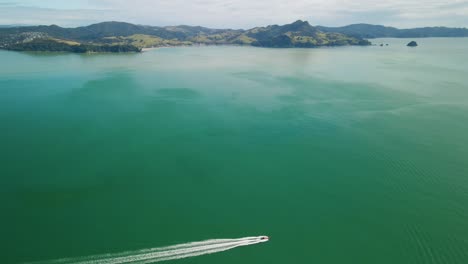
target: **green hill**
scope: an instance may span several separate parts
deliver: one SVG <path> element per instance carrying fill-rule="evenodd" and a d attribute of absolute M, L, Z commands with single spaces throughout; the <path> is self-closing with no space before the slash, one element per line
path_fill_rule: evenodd
<path fill-rule="evenodd" d="M 293 23 L 281 26 L 275 25 L 264 27 L 259 27 L 248 30 L 218 29 L 212 29 L 198 26 L 194 27 L 185 25 L 177 26 L 161 27 L 137 25 L 123 22 L 104 22 L 84 27 L 70 28 L 63 28 L 55 25 L 0 28 L 0 48 L 14 50 L 64 51 L 79 52 L 118 52 L 139 51 L 143 48 L 167 46 L 194 45 L 202 44 L 207 45 L 250 45 L 262 47 L 276 47 L 280 48 L 301 47 L 337 46 L 346 45 L 367 45 L 371 43 L 361 38 L 352 37 L 345 34 L 332 32 L 323 32 L 316 27 L 311 26 L 308 22 L 299 20 Z"/>
<path fill-rule="evenodd" d="M 276 25 L 248 30 L 244 35 L 256 40 L 251 45 L 266 47 L 308 47 L 331 46 L 356 45 L 369 45 L 371 42 L 358 38 L 352 37 L 339 33 L 328 33 L 320 31 L 318 28 L 312 26 L 306 21 L 299 20 L 294 23 L 282 26 Z"/>

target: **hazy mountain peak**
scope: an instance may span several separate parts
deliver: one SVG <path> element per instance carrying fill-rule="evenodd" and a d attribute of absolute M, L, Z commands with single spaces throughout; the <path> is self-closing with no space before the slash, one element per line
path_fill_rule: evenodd
<path fill-rule="evenodd" d="M 298 20 L 294 22 L 290 25 L 303 25 L 310 26 L 309 22 L 308 21 Z"/>

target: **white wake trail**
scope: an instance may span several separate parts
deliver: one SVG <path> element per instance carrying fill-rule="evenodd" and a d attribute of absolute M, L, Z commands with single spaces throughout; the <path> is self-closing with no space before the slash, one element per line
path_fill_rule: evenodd
<path fill-rule="evenodd" d="M 250 245 L 253 243 L 243 243 L 245 244 L 240 244 L 232 246 L 217 248 L 210 250 L 195 252 L 190 253 L 181 255 L 177 255 L 163 258 L 151 259 L 136 262 L 132 262 L 132 263 L 139 264 L 144 264 L 157 262 L 171 260 L 185 258 L 198 256 L 207 254 L 211 254 L 229 250 L 235 248 L 242 246 Z"/>
<path fill-rule="evenodd" d="M 237 241 L 236 242 L 222 243 L 218 243 L 211 245 L 206 245 L 187 248 L 174 249 L 165 251 L 159 251 L 146 253 L 142 254 L 140 253 L 122 257 L 112 257 L 105 259 L 94 260 L 75 263 L 78 264 L 113 264 L 128 263 L 132 263 L 140 261 L 152 260 L 156 260 L 175 257 L 175 256 L 179 256 L 197 254 L 205 254 L 205 252 L 209 252 L 216 251 L 229 247 L 236 247 L 245 243 Z"/>
<path fill-rule="evenodd" d="M 268 241 L 268 237 L 264 236 L 260 236 L 256 237 L 249 237 L 234 239 L 216 239 L 187 243 L 164 247 L 147 249 L 110 254 L 99 255 L 86 257 L 62 259 L 42 262 L 36 262 L 30 264 L 43 264 L 47 263 L 56 264 L 120 264 L 129 263 L 144 264 L 176 259 L 185 258 L 220 252 L 243 246 L 251 245 Z"/>

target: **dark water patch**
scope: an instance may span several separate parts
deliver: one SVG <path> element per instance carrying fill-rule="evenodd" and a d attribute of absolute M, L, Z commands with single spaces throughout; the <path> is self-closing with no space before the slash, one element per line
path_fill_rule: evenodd
<path fill-rule="evenodd" d="M 65 105 L 61 106 L 67 108 L 72 112 L 76 114 L 76 117 L 83 117 L 95 119 L 106 116 L 116 118 L 121 117 L 135 113 L 144 111 L 145 105 L 148 101 L 146 97 L 148 94 L 136 80 L 132 72 L 118 72 L 108 73 L 96 79 L 89 80 L 79 88 L 71 90 L 66 96 Z"/>
<path fill-rule="evenodd" d="M 117 98 L 125 98 L 125 97 L 136 93 L 137 90 L 136 83 L 133 79 L 131 73 L 121 72 L 116 72 L 108 73 L 101 77 L 100 78 L 87 81 L 80 89 L 75 89 L 69 97 L 81 97 L 90 99 L 93 98 L 103 98 L 111 100 Z"/>
<path fill-rule="evenodd" d="M 200 97 L 201 95 L 200 93 L 195 90 L 187 88 L 172 88 L 168 89 L 159 89 L 155 92 L 159 97 L 167 99 L 177 99 L 192 100 Z"/>

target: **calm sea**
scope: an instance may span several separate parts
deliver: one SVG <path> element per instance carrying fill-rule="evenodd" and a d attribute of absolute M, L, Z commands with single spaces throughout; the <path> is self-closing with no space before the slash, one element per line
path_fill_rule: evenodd
<path fill-rule="evenodd" d="M 378 39 L 372 41 L 385 46 L 306 49 L 274 49 L 243 47 L 202 47 L 157 49 L 139 54 L 63 54 L 0 52 L 0 263 L 15 263 L 140 249 L 206 239 L 269 235 L 269 242 L 212 255 L 180 260 L 171 263 L 275 264 L 299 263 L 342 264 L 468 263 L 468 38 L 416 39 L 420 47 L 406 48 L 409 39 Z"/>

